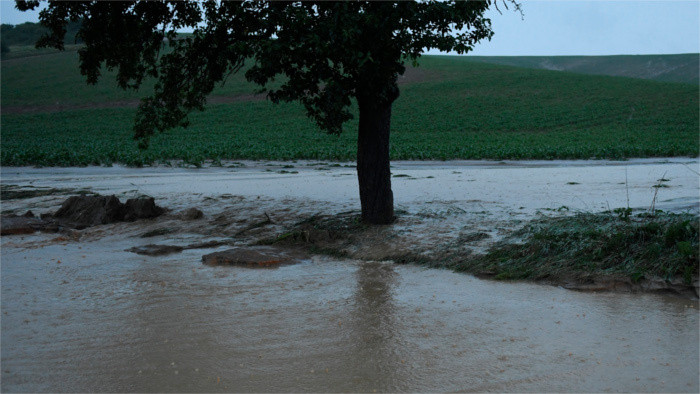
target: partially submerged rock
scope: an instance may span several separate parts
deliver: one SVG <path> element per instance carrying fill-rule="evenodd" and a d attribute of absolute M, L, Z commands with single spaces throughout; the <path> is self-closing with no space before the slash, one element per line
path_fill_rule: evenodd
<path fill-rule="evenodd" d="M 179 217 L 183 220 L 195 220 L 199 219 L 203 217 L 203 212 L 200 210 L 196 208 L 190 208 L 180 213 Z"/>
<path fill-rule="evenodd" d="M 12 215 L 3 215 L 0 219 L 0 235 L 31 234 L 37 231 L 54 232 L 58 231 L 58 224 L 26 214 L 22 216 Z"/>
<path fill-rule="evenodd" d="M 126 251 L 142 255 L 157 256 L 166 255 L 180 252 L 187 249 L 192 249 L 215 248 L 226 243 L 222 241 L 211 241 L 207 242 L 196 243 L 185 246 L 171 245 L 166 245 L 150 244 L 131 248 Z"/>
<path fill-rule="evenodd" d="M 96 225 L 116 222 L 122 220 L 123 216 L 123 205 L 116 196 L 72 196 L 67 199 L 53 216 L 71 227 L 79 228 L 83 228 Z"/>
<path fill-rule="evenodd" d="M 207 241 L 209 242 L 204 242 L 191 244 L 185 247 L 185 249 L 196 249 L 211 248 L 216 247 L 227 244 L 227 242 L 221 241 Z"/>
<path fill-rule="evenodd" d="M 156 256 L 166 255 L 180 252 L 185 249 L 181 246 L 171 245 L 165 245 L 149 244 L 142 246 L 134 247 L 127 250 L 128 251 L 134 253 L 143 255 Z"/>
<path fill-rule="evenodd" d="M 123 221 L 132 221 L 140 219 L 157 217 L 163 213 L 164 209 L 156 205 L 153 198 L 149 197 L 145 198 L 130 199 L 123 205 L 116 196 L 97 196 L 73 196 L 67 199 L 53 216 L 63 225 L 76 228 L 83 228 L 101 224 L 105 224 Z"/>
<path fill-rule="evenodd" d="M 139 198 L 127 200 L 123 207 L 123 221 L 134 221 L 140 219 L 153 218 L 161 215 L 164 211 L 164 209 L 156 205 L 154 200 L 151 196 L 146 198 Z"/>
<path fill-rule="evenodd" d="M 283 265 L 300 263 L 300 259 L 287 255 L 284 251 L 279 250 L 256 248 L 235 248 L 204 255 L 202 259 L 204 265 L 232 265 L 253 268 L 268 268 Z"/>
<path fill-rule="evenodd" d="M 81 229 L 92 226 L 123 221 L 132 221 L 140 219 L 151 218 L 161 215 L 165 210 L 155 204 L 154 199 L 149 197 L 145 198 L 130 199 L 123 205 L 116 196 L 83 195 L 69 197 L 54 214 L 42 214 L 40 218 L 36 218 L 30 210 L 24 216 L 10 215 L 3 215 L 0 223 L 1 235 L 22 234 L 28 234 L 38 231 L 55 232 L 62 228 Z"/>
<path fill-rule="evenodd" d="M 177 231 L 177 229 L 173 228 L 165 227 L 161 227 L 163 228 L 157 228 L 153 230 L 148 231 L 140 235 L 141 238 L 146 238 L 160 236 L 169 234 L 173 233 Z"/>

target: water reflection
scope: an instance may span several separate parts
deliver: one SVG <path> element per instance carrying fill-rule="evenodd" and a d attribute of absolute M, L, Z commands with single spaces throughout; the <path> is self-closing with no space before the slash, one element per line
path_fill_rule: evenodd
<path fill-rule="evenodd" d="M 162 391 L 195 392 L 273 392 L 526 391 L 698 391 L 698 302 L 643 295 L 573 293 L 553 287 L 484 281 L 446 271 L 371 262 L 322 260 L 265 271 L 238 268 L 202 266 L 196 251 L 186 251 L 174 258 L 146 259 L 123 251 L 132 242 L 118 238 L 97 243 L 85 243 L 66 248 L 62 245 L 27 248 L 10 247 L 3 238 L 2 273 L 2 382 L 4 391 L 137 392 Z M 62 263 L 46 262 L 51 256 L 60 256 Z M 81 258 L 82 254 L 101 257 L 92 261 Z"/>
<path fill-rule="evenodd" d="M 398 389 L 397 384 L 401 379 L 404 369 L 402 369 L 400 328 L 397 319 L 395 300 L 394 300 L 398 277 L 392 265 L 386 263 L 372 262 L 361 263 L 355 275 L 357 283 L 354 298 L 355 308 L 352 312 L 351 334 L 353 338 L 352 354 L 350 356 L 354 379 L 358 381 L 371 382 L 374 386 L 365 388 L 390 391 Z"/>

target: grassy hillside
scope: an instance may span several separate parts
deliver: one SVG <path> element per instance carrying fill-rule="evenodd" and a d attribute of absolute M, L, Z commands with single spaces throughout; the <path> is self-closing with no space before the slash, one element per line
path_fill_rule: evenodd
<path fill-rule="evenodd" d="M 564 71 L 586 74 L 629 77 L 669 82 L 689 83 L 696 84 L 700 83 L 700 54 L 654 55 L 587 56 L 468 56 L 470 60 L 477 62 L 506 65 L 518 67 Z"/>
<path fill-rule="evenodd" d="M 34 49 L 35 44 L 42 35 L 46 34 L 49 30 L 37 23 L 27 22 L 18 25 L 4 24 L 0 25 L 0 40 L 2 44 L 2 49 L 1 54 L 3 59 L 25 56 L 28 54 L 27 47 Z M 64 43 L 68 45 L 73 45 L 80 41 L 76 37 L 80 24 L 79 22 L 69 22 L 66 28 L 66 33 L 64 39 Z M 53 50 L 42 49 L 37 53 L 49 53 Z"/>
<path fill-rule="evenodd" d="M 2 98 L 1 102 L 4 109 L 13 112 L 13 107 L 70 106 L 136 100 L 150 92 L 153 83 L 145 83 L 141 91 L 125 91 L 117 88 L 114 77 L 115 73 L 103 70 L 104 77 L 95 86 L 86 84 L 85 79 L 79 72 L 77 46 L 72 46 L 64 52 L 48 49 L 37 50 L 30 47 L 17 47 L 15 52 L 11 52 L 7 59 L 1 63 Z M 214 94 L 225 95 L 252 93 L 256 87 L 246 82 L 241 73 L 231 77 L 223 88 L 218 89 Z M 35 112 L 47 112 L 50 108 L 37 108 Z M 14 59 L 12 53 L 17 55 Z"/>
<path fill-rule="evenodd" d="M 391 153 L 393 159 L 507 159 L 608 158 L 698 155 L 698 86 L 603 76 L 584 75 L 484 64 L 462 57 L 425 56 L 419 69 L 409 70 L 401 85 L 401 96 L 393 107 Z M 155 136 L 148 151 L 139 151 L 130 135 L 138 92 L 123 92 L 115 87 L 111 72 L 95 87 L 87 86 L 78 72 L 75 52 L 67 52 L 2 61 L 2 165 L 80 165 L 119 162 L 135 165 L 175 159 L 196 163 L 206 159 L 295 159 L 350 160 L 355 158 L 357 118 L 345 125 L 345 133 L 338 137 L 320 133 L 297 103 L 276 105 L 249 96 L 256 89 L 236 75 L 215 92 L 216 97 L 232 97 L 234 102 L 210 105 L 207 111 L 191 115 L 191 127 Z"/>

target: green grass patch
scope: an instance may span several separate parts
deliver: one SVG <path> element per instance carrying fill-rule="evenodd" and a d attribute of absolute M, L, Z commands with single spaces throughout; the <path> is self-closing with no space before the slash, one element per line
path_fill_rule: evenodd
<path fill-rule="evenodd" d="M 494 247 L 485 255 L 472 257 L 455 263 L 454 267 L 459 271 L 486 273 L 498 279 L 547 279 L 551 280 L 574 279 L 581 280 L 604 276 L 619 276 L 629 278 L 634 282 L 647 278 L 660 278 L 668 280 L 681 277 L 687 285 L 698 277 L 699 249 L 698 217 L 690 214 L 659 213 L 652 215 L 625 215 L 618 212 L 597 214 L 581 213 L 572 217 L 550 218 L 534 221 L 514 235 L 523 239 L 522 243 L 502 243 Z"/>
<path fill-rule="evenodd" d="M 147 79 L 140 90 L 121 90 L 116 83 L 116 70 L 103 69 L 101 78 L 96 85 L 88 85 L 84 76 L 80 75 L 77 51 L 81 45 L 69 45 L 65 51 L 58 51 L 54 49 L 35 49 L 31 47 L 13 47 L 11 51 L 1 63 L 2 99 L 2 107 L 63 105 L 65 106 L 124 101 L 130 100 L 135 101 L 152 93 L 153 80 Z M 247 82 L 242 72 L 229 77 L 224 85 L 217 87 L 212 94 L 220 96 L 228 96 L 254 93 L 259 87 Z"/>

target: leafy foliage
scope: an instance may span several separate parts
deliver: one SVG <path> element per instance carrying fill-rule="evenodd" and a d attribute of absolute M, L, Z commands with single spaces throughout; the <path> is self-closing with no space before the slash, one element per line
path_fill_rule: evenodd
<path fill-rule="evenodd" d="M 134 130 L 144 144 L 152 133 L 187 124 L 186 114 L 193 109 L 201 110 L 216 84 L 242 68 L 247 58 L 253 58 L 253 64 L 246 72 L 246 79 L 264 87 L 273 102 L 299 100 L 322 130 L 337 134 L 342 130 L 342 124 L 352 118 L 350 107 L 352 98 L 371 104 L 393 102 L 398 96 L 397 77 L 405 72 L 405 60 L 417 60 L 424 48 L 465 53 L 479 41 L 492 36 L 490 20 L 482 15 L 493 2 L 489 0 L 464 2 L 431 0 L 423 2 L 293 2 L 289 1 L 205 2 L 164 1 L 160 2 L 70 2 L 50 1 L 39 17 L 50 33 L 42 38 L 38 45 L 62 48 L 66 25 L 70 21 L 84 20 L 79 34 L 86 46 L 79 50 L 81 70 L 90 83 L 96 83 L 103 63 L 109 69 L 116 69 L 119 87 L 138 88 L 148 75 L 156 78 L 154 95 L 143 100 L 139 108 Z M 38 6 L 38 1 L 18 1 L 18 9 L 30 9 Z M 191 27 L 194 33 L 185 37 L 178 36 L 176 30 Z"/>
<path fill-rule="evenodd" d="M 34 46 L 41 37 L 47 33 L 47 29 L 39 24 L 30 22 L 26 22 L 18 25 L 4 24 L 0 25 L 0 35 L 6 46 Z M 76 35 L 80 26 L 80 21 L 68 23 L 65 27 L 66 31 L 64 38 L 64 44 L 75 44 L 80 42 Z"/>

